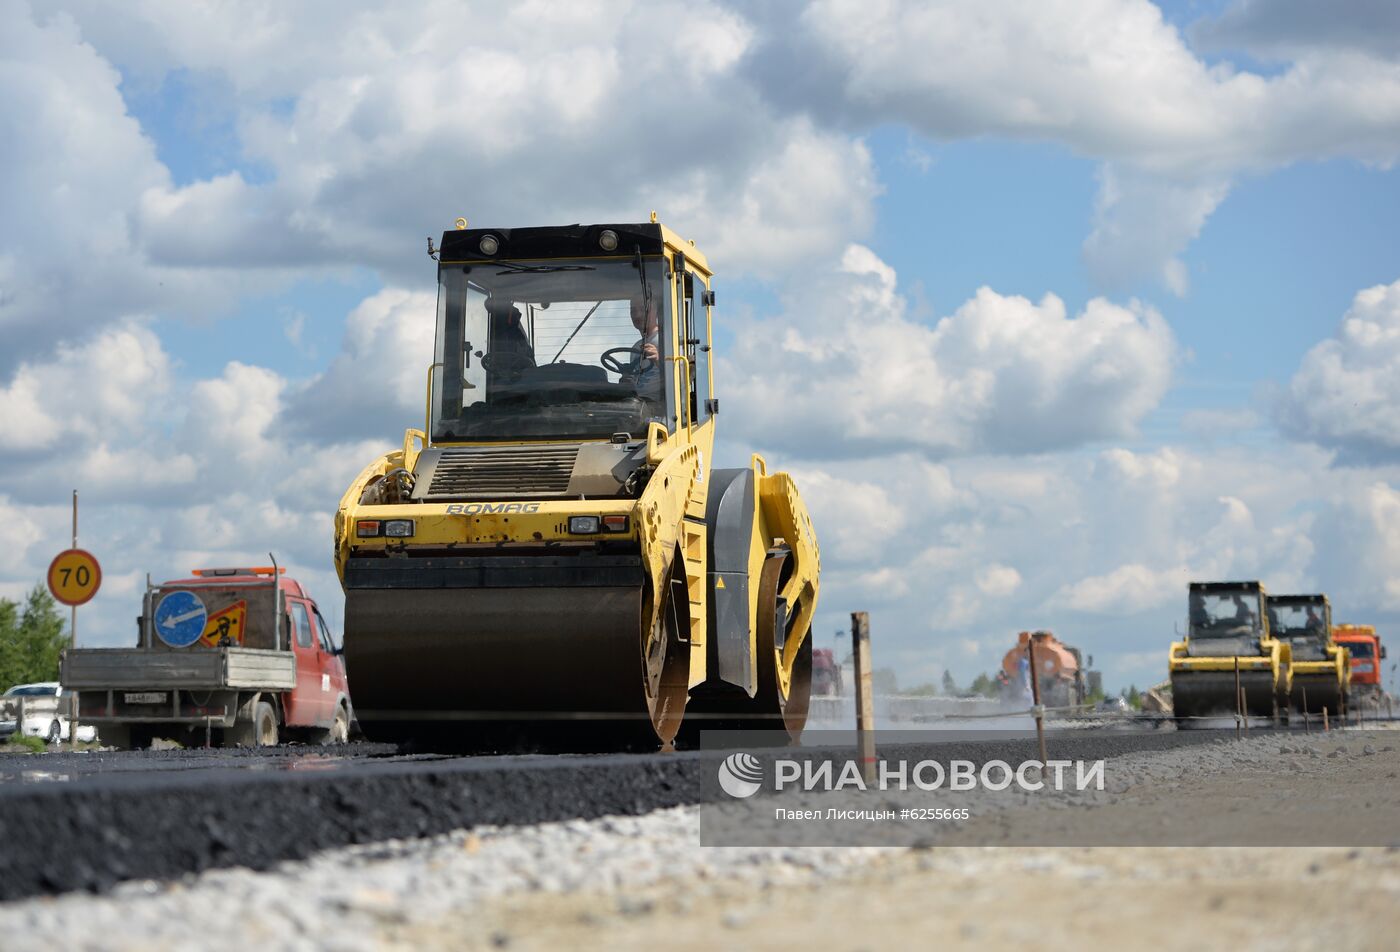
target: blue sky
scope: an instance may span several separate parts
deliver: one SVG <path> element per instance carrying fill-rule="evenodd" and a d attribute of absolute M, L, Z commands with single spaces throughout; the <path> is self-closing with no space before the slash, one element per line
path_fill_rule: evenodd
<path fill-rule="evenodd" d="M 887 663 L 917 682 L 991 669 L 1018 628 L 1049 626 L 1096 653 L 1112 684 L 1156 681 L 1188 577 L 1261 577 L 1274 587 L 1331 587 L 1342 614 L 1400 623 L 1400 422 L 1390 423 L 1400 391 L 1400 66 L 1394 18 L 1365 0 L 1318 9 L 1294 0 L 1151 4 L 1144 0 L 894 3 L 873 11 L 851 0 L 799 4 L 581 5 L 542 22 L 526 8 L 493 10 L 434 1 L 398 16 L 370 5 L 136 6 L 126 15 L 81 2 L 42 5 L 2 0 L 0 26 L 12 67 L 0 116 L 0 202 L 16 224 L 0 251 L 0 491 L 0 595 L 13 597 L 40 576 L 62 531 L 65 495 L 27 477 L 34 467 L 71 477 L 92 501 L 86 524 L 110 578 L 83 629 L 100 643 L 121 642 L 142 577 L 281 551 L 340 617 L 328 522 L 347 479 L 420 416 L 435 276 L 422 241 L 458 216 L 506 225 L 663 216 L 716 264 L 723 445 L 737 458 L 757 448 L 795 472 L 817 519 L 826 570 L 818 632 L 834 630 L 854 607 L 872 610 Z M 83 241 L 85 266 L 74 271 L 65 241 Z"/>

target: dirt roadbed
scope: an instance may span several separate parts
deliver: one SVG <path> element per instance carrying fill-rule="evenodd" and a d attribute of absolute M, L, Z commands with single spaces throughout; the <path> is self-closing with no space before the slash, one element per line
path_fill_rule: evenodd
<path fill-rule="evenodd" d="M 507 898 L 474 911 L 470 921 L 445 919 L 408 928 L 391 936 L 401 947 L 554 949 L 567 947 L 650 950 L 661 940 L 668 950 L 712 950 L 718 948 L 827 949 L 978 948 L 1203 950 L 1390 950 L 1400 925 L 1400 856 L 1392 849 L 1278 848 L 1048 848 L 1014 849 L 966 847 L 888 858 L 848 877 L 822 883 L 761 888 L 723 883 L 665 884 L 620 897 L 595 893 Z"/>

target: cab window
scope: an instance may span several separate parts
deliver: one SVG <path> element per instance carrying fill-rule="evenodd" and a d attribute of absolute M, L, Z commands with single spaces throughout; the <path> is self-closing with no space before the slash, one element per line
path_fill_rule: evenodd
<path fill-rule="evenodd" d="M 298 647 L 307 648 L 312 646 L 311 626 L 305 605 L 300 602 L 292 602 L 292 614 L 294 623 L 296 643 Z"/>
<path fill-rule="evenodd" d="M 319 632 L 322 649 L 332 653 L 336 650 L 334 642 L 327 625 L 318 610 L 315 614 Z"/>

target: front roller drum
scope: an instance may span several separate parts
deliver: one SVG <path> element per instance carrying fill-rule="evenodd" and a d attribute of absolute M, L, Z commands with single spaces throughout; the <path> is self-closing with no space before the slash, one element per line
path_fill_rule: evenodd
<path fill-rule="evenodd" d="M 1227 717 L 1234 716 L 1240 708 L 1236 693 L 1236 677 L 1234 672 L 1195 671 L 1174 673 L 1171 678 L 1173 697 L 1173 713 L 1177 719 Z M 1277 704 L 1273 672 L 1241 671 L 1239 675 L 1239 689 L 1243 696 L 1243 712 L 1246 716 L 1271 717 L 1276 713 Z"/>
<path fill-rule="evenodd" d="M 346 601 L 345 652 L 359 723 L 367 737 L 432 746 L 501 748 L 500 737 L 511 737 L 510 746 L 550 745 L 557 741 L 587 749 L 650 748 L 672 741 L 684 712 L 690 654 L 669 585 L 657 612 L 645 582 L 632 586 L 586 586 L 466 588 L 349 588 Z"/>

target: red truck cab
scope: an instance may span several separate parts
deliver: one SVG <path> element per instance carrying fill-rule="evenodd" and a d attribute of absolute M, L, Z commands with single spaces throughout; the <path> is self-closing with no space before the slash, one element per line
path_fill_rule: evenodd
<path fill-rule="evenodd" d="M 330 728 L 334 722 L 338 705 L 349 705 L 349 689 L 343 657 L 315 601 L 298 581 L 283 575 L 280 580 L 285 611 L 283 622 L 291 622 L 283 637 L 286 645 L 294 653 L 296 668 L 296 687 L 280 695 L 284 726 L 291 728 Z M 225 588 L 242 584 L 265 584 L 273 571 L 267 568 L 195 569 L 194 577 L 166 582 L 164 588 Z"/>
<path fill-rule="evenodd" d="M 837 664 L 833 649 L 814 649 L 812 653 L 812 693 L 816 696 L 841 696 L 843 692 L 841 667 Z"/>
<path fill-rule="evenodd" d="M 1383 699 L 1381 662 L 1386 658 L 1386 650 L 1376 633 L 1374 626 L 1347 624 L 1334 626 L 1333 637 L 1336 642 L 1347 649 L 1350 655 L 1351 675 L 1351 695 L 1353 703 L 1366 700 L 1378 703 Z"/>

